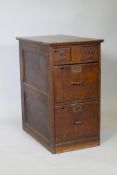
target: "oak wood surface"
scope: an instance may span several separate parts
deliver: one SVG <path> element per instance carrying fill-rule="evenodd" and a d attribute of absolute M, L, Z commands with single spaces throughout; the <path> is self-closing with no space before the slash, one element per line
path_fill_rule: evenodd
<path fill-rule="evenodd" d="M 104 40 L 97 39 L 93 39 L 70 36 L 62 35 L 58 35 L 56 36 L 25 37 L 16 38 L 19 40 L 20 64 L 21 90 L 22 110 L 22 119 L 23 129 L 31 135 L 53 153 L 56 153 L 75 149 L 94 146 L 99 145 L 100 141 L 100 116 L 101 74 L 101 52 L 100 43 Z"/>
<path fill-rule="evenodd" d="M 91 43 L 99 43 L 103 42 L 103 39 L 96 39 L 92 38 L 80 37 L 65 35 L 47 35 L 45 36 L 40 36 L 24 37 L 17 37 L 18 40 L 27 42 L 40 43 L 40 44 L 42 43 L 51 45 L 55 46 L 53 45 L 60 45 L 65 44 L 67 45 L 72 44 L 76 44 L 80 43 L 78 44 Z"/>

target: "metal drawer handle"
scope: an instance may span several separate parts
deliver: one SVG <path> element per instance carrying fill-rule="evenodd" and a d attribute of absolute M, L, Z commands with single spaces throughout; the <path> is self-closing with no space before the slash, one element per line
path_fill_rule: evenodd
<path fill-rule="evenodd" d="M 72 121 L 72 124 L 77 125 L 82 123 L 82 121 L 78 120 L 80 121 Z"/>
<path fill-rule="evenodd" d="M 82 81 L 72 81 L 71 84 L 73 85 L 77 85 L 75 86 L 80 85 L 82 84 Z"/>

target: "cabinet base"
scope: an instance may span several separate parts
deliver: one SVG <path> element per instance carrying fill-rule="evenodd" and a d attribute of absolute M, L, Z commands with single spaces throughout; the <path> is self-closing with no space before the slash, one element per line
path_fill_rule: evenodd
<path fill-rule="evenodd" d="M 54 153 L 60 153 L 64 152 L 71 151 L 79 149 L 87 148 L 91 147 L 98 146 L 100 145 L 100 141 L 99 140 L 95 140 L 93 141 L 89 141 L 81 143 L 80 143 L 73 145 L 62 146 L 56 147 L 54 151 L 56 152 Z"/>
<path fill-rule="evenodd" d="M 80 143 L 69 145 L 65 145 L 57 146 L 53 148 L 53 147 L 49 145 L 48 141 L 44 139 L 41 135 L 34 130 L 27 124 L 23 124 L 23 127 L 24 131 L 25 131 L 29 134 L 40 143 L 47 149 L 52 153 L 55 154 L 64 152 L 76 150 L 86 148 L 92 147 L 100 145 L 100 141 L 99 139 L 90 141 L 87 141 Z"/>

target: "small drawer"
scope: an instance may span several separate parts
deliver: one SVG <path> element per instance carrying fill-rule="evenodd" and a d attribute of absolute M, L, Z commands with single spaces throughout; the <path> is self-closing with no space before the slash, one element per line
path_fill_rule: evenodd
<path fill-rule="evenodd" d="M 70 61 L 70 48 L 54 48 L 52 52 L 53 56 L 53 62 L 56 64 L 60 64 L 58 63 L 62 64 L 60 63 L 66 63 Z"/>
<path fill-rule="evenodd" d="M 71 53 L 72 57 L 72 62 L 78 63 L 82 62 L 80 63 L 85 62 L 95 62 L 99 60 L 99 46 L 97 45 L 80 45 L 78 46 L 73 46 L 72 49 L 72 55 Z"/>
<path fill-rule="evenodd" d="M 55 119 L 56 137 L 56 144 L 67 142 L 74 140 L 85 137 L 89 137 L 98 135 L 99 131 L 99 118 L 98 114 L 99 108 L 99 103 L 96 101 L 93 102 L 79 103 L 62 106 L 59 106 L 55 107 Z"/>
<path fill-rule="evenodd" d="M 55 102 L 58 103 L 62 102 L 81 101 L 90 99 L 94 100 L 98 99 L 99 95 L 99 78 L 98 80 L 99 74 L 99 64 L 97 63 L 89 63 L 85 64 L 78 64 L 70 65 L 54 66 L 54 80 Z"/>

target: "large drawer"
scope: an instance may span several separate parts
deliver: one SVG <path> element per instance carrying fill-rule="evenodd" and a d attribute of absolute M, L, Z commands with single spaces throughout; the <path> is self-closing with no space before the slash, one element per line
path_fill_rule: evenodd
<path fill-rule="evenodd" d="M 68 105 L 60 106 L 56 106 L 55 109 L 55 119 L 56 137 L 56 143 L 60 143 L 79 139 L 83 140 L 84 136 L 85 138 L 85 140 L 91 137 L 95 137 L 94 138 L 98 135 L 99 131 L 99 122 L 100 124 L 99 117 L 99 103 L 95 101 L 96 102 L 79 103 Z"/>
<path fill-rule="evenodd" d="M 97 63 L 89 63 L 87 64 L 82 64 L 68 65 L 58 66 L 54 66 L 54 83 L 55 101 L 56 103 L 72 101 L 79 101 L 91 99 L 94 100 L 98 98 L 99 96 L 99 74 L 98 76 L 99 70 L 99 64 Z"/>

